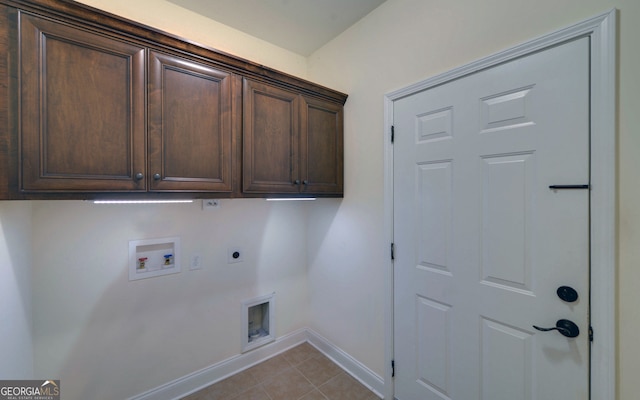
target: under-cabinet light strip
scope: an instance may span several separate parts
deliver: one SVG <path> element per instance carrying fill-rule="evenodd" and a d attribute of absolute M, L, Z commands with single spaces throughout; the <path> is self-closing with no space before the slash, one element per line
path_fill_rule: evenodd
<path fill-rule="evenodd" d="M 95 200 L 93 204 L 158 204 L 179 203 L 192 203 L 194 200 Z"/>
<path fill-rule="evenodd" d="M 312 201 L 317 199 L 315 198 L 268 198 L 265 200 L 270 201 Z"/>

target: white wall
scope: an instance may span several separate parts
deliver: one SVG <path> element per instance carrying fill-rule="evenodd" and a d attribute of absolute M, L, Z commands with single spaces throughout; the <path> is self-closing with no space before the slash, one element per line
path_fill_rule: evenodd
<path fill-rule="evenodd" d="M 280 336 L 308 326 L 308 295 L 306 273 L 306 204 L 267 202 L 261 199 L 245 200 L 222 200 L 220 209 L 202 210 L 199 203 L 170 205 L 101 205 L 80 201 L 42 201 L 33 203 L 33 285 L 35 373 L 37 377 L 54 377 L 62 381 L 65 399 L 126 398 L 146 391 L 241 353 L 241 305 L 244 300 L 276 292 L 276 335 Z M 182 273 L 128 282 L 128 240 L 180 236 L 182 246 Z M 244 251 L 244 263 L 227 264 L 227 248 L 239 245 Z M 203 270 L 190 271 L 188 265 L 191 254 L 201 254 Z"/>
<path fill-rule="evenodd" d="M 306 231 L 307 205 L 299 203 L 270 203 L 258 200 L 223 200 L 220 210 L 203 212 L 198 202 L 192 205 L 106 206 L 79 201 L 33 201 L 33 212 L 24 216 L 33 218 L 33 346 L 35 354 L 35 376 L 62 379 L 65 399 L 104 398 L 124 398 L 136 395 L 237 355 L 241 350 L 241 304 L 243 300 L 276 292 L 276 335 L 280 337 L 308 325 L 308 291 L 306 275 Z M 301 77 L 306 77 L 306 58 L 190 12 L 166 0 L 82 0 L 81 2 L 190 40 Z M 127 279 L 128 240 L 177 236 L 181 237 L 183 273 L 133 282 Z M 227 247 L 241 245 L 245 251 L 245 261 L 239 264 L 227 265 Z M 203 271 L 189 271 L 187 263 L 194 252 L 202 255 Z M 11 231 L 7 243 L 21 240 L 23 235 Z"/>
<path fill-rule="evenodd" d="M 636 373 L 640 368 L 640 347 L 635 336 L 640 330 L 639 293 L 640 271 L 635 262 L 640 258 L 640 187 L 636 182 L 639 169 L 640 80 L 636 78 L 640 65 L 637 40 L 640 36 L 640 3 L 636 0 L 500 0 L 441 2 L 418 0 L 389 0 L 308 60 L 195 15 L 164 0 L 82 0 L 88 4 L 348 93 L 345 115 L 345 198 L 341 200 L 320 200 L 311 205 L 272 206 L 257 200 L 223 201 L 223 209 L 232 211 L 230 218 L 200 213 L 195 207 L 101 209 L 83 202 L 38 202 L 33 206 L 34 236 L 34 336 L 36 343 L 36 374 L 62 376 L 66 389 L 81 397 L 92 384 L 105 393 L 109 381 L 119 382 L 117 396 L 136 394 L 239 351 L 239 339 L 219 321 L 234 318 L 226 308 L 239 301 L 228 289 L 236 287 L 241 294 L 260 293 L 295 283 L 297 300 L 283 299 L 293 316 L 290 321 L 279 321 L 278 334 L 307 324 L 378 374 L 384 373 L 383 290 L 388 249 L 383 230 L 383 94 L 608 10 L 619 7 L 619 154 L 618 377 L 619 400 L 635 400 L 640 389 Z M 126 240 L 166 235 L 182 235 L 185 256 L 199 248 L 209 260 L 205 270 L 128 284 L 122 271 Z M 261 249 L 260 264 L 246 264 L 249 274 L 227 269 L 218 259 L 226 244 L 214 243 L 247 234 L 250 248 Z M 17 223 L 18 230 L 9 234 L 0 244 L 20 242 L 29 233 Z M 268 234 L 275 247 L 268 250 L 254 230 Z M 0 223 L 7 224 L 6 204 L 0 204 Z M 308 291 L 304 282 L 305 272 L 297 268 L 308 262 Z M 21 220 L 28 221 L 31 214 L 20 208 Z M 179 309 L 164 308 L 164 304 L 180 304 Z M 179 312 L 189 306 L 195 313 Z"/>
<path fill-rule="evenodd" d="M 384 339 L 383 302 L 385 266 L 389 256 L 389 244 L 385 243 L 383 191 L 383 98 L 384 94 L 531 39 L 600 14 L 614 7 L 619 8 L 619 190 L 618 330 L 618 390 L 620 399 L 635 399 L 640 391 L 640 381 L 636 376 L 640 366 L 640 345 L 637 340 L 640 324 L 638 284 L 640 277 L 637 261 L 640 257 L 640 187 L 638 183 L 640 137 L 640 79 L 636 76 L 640 70 L 640 53 L 637 46 L 640 35 L 640 3 L 636 0 L 462 0 L 456 1 L 388 0 L 369 15 L 309 58 L 309 79 L 350 94 L 345 111 L 345 199 L 339 204 L 327 204 L 311 209 L 309 224 L 309 273 L 312 327 L 380 375 L 384 372 Z"/>
<path fill-rule="evenodd" d="M 5 201 L 0 203 L 0 319 L 0 368 L 0 379 L 34 379 L 34 356 L 32 348 L 32 301 L 31 276 L 31 234 L 32 230 L 31 217 L 31 204 L 27 202 L 15 202 Z"/>
<path fill-rule="evenodd" d="M 79 2 L 146 25 L 199 44 L 203 46 L 212 48 L 303 78 L 307 76 L 306 65 L 306 58 L 262 40 L 192 12 L 167 0 L 77 0 Z"/>

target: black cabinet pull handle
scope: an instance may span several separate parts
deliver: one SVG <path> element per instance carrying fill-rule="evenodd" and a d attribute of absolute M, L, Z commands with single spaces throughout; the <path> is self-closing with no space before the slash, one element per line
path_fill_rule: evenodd
<path fill-rule="evenodd" d="M 143 173 L 140 172 L 135 175 L 135 179 L 139 181 L 143 179 L 144 177 Z"/>
<path fill-rule="evenodd" d="M 308 184 L 308 181 L 307 180 L 303 180 L 303 184 L 306 185 Z"/>
<path fill-rule="evenodd" d="M 294 183 L 294 185 L 299 185 L 300 184 L 300 180 L 296 180 L 292 183 Z"/>
<path fill-rule="evenodd" d="M 153 179 L 157 181 L 161 179 L 161 175 L 157 173 L 153 175 Z"/>

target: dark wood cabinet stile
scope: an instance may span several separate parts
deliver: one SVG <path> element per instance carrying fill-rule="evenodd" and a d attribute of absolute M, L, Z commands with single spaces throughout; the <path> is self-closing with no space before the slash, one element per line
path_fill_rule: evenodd
<path fill-rule="evenodd" d="M 72 1 L 36 0 L 0 0 L 0 199 L 88 199 L 111 196 L 135 198 L 173 197 L 253 197 L 315 195 L 333 197 L 342 197 L 342 109 L 346 95 L 255 63 L 214 50 Z M 247 95 L 249 87 L 264 89 L 257 92 Z"/>

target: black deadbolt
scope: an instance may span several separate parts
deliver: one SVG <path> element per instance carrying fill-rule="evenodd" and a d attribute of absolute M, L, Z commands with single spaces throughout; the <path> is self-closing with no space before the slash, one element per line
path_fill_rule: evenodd
<path fill-rule="evenodd" d="M 578 294 L 576 290 L 571 287 L 567 286 L 562 286 L 557 289 L 557 294 L 559 298 L 566 302 L 575 302 L 578 298 Z"/>
<path fill-rule="evenodd" d="M 240 253 L 238 251 L 234 251 L 236 252 L 233 252 L 232 256 L 234 259 L 238 259 L 240 257 Z"/>

